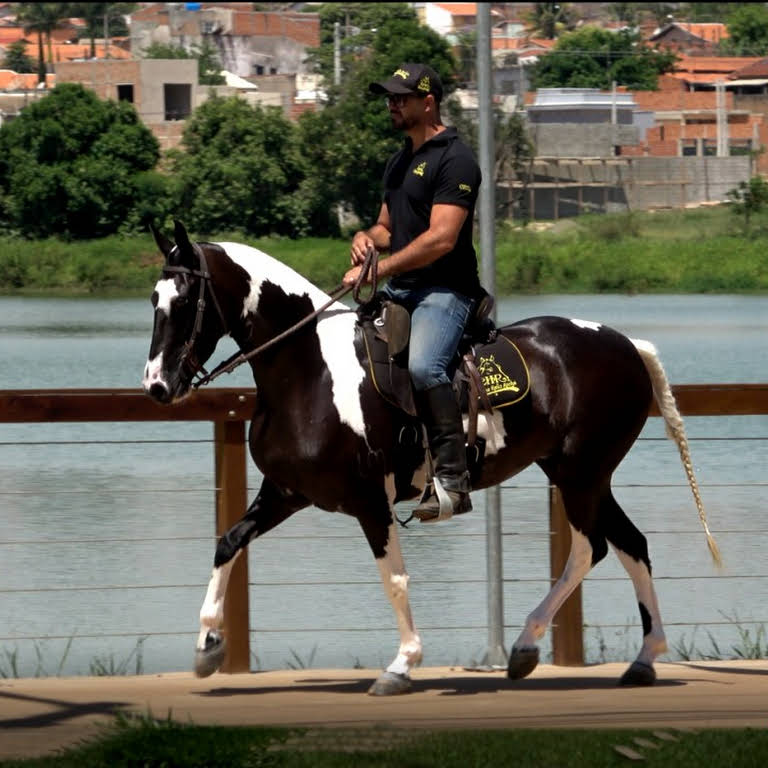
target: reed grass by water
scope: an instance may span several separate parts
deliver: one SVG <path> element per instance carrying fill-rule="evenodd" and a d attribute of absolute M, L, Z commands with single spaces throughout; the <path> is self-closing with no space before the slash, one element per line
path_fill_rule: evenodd
<path fill-rule="evenodd" d="M 753 220 L 748 230 L 726 205 L 695 209 L 591 215 L 522 227 L 504 221 L 498 225 L 497 244 L 497 294 L 534 293 L 690 293 L 707 292 L 744 293 L 768 291 L 768 213 Z M 113 237 L 91 241 L 66 242 L 55 239 L 35 241 L 0 237 L 0 294 L 68 296 L 148 296 L 157 280 L 162 259 L 150 235 L 139 237 Z M 237 233 L 192 233 L 193 239 L 244 242 L 265 251 L 293 268 L 326 291 L 338 285 L 349 264 L 349 241 L 336 239 L 250 238 Z"/>

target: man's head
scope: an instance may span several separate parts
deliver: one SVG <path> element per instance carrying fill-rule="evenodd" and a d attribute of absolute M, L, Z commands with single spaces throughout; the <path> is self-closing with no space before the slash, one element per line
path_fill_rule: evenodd
<path fill-rule="evenodd" d="M 431 93 L 438 105 L 442 99 L 443 93 L 443 86 L 438 74 L 432 68 L 427 65 L 415 63 L 405 63 L 396 69 L 390 78 L 384 81 L 371 83 L 368 88 L 373 93 L 385 95 L 412 95 L 422 98 Z"/>
<path fill-rule="evenodd" d="M 439 105 L 443 95 L 443 86 L 438 74 L 428 65 L 413 63 L 406 63 L 399 66 L 387 80 L 371 83 L 368 89 L 373 93 L 386 96 L 392 122 L 394 127 L 407 131 L 422 123 L 430 122 L 434 124 L 440 124 Z"/>

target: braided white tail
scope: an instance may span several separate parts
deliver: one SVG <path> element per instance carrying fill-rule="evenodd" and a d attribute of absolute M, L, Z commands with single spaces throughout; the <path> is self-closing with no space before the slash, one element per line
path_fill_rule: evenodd
<path fill-rule="evenodd" d="M 717 567 L 722 568 L 722 559 L 719 549 L 709 528 L 693 467 L 683 421 L 678 409 L 664 369 L 653 344 L 645 340 L 631 339 L 638 351 L 650 376 L 655 400 L 664 419 L 667 435 L 676 442 L 695 501 L 699 517 L 705 532 L 710 553 Z"/>

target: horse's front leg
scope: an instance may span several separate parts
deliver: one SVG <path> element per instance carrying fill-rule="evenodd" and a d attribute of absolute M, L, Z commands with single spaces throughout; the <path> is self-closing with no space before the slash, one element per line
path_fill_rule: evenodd
<path fill-rule="evenodd" d="M 396 521 L 392 505 L 389 503 L 389 514 L 383 517 L 379 511 L 358 517 L 376 559 L 384 589 L 394 610 L 400 635 L 400 644 L 396 657 L 369 689 L 369 695 L 394 695 L 408 692 L 411 687 L 410 670 L 422 662 L 422 642 L 415 628 L 408 599 L 408 577 L 401 552 Z"/>
<path fill-rule="evenodd" d="M 309 503 L 304 497 L 280 489 L 265 477 L 257 496 L 246 512 L 245 516 L 219 539 L 216 550 L 213 569 L 205 599 L 200 612 L 200 631 L 196 647 L 195 664 L 195 674 L 199 677 L 209 676 L 223 664 L 226 651 L 224 639 L 219 631 L 223 623 L 225 597 L 230 574 L 236 560 L 244 551 L 250 541 L 273 528 Z"/>

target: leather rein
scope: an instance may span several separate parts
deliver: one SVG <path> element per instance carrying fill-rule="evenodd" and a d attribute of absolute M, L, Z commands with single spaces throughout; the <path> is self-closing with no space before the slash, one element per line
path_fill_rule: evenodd
<path fill-rule="evenodd" d="M 192 247 L 200 262 L 200 270 L 177 266 L 163 266 L 163 272 L 191 275 L 200 278 L 200 284 L 195 321 L 190 339 L 185 343 L 182 352 L 182 366 L 186 365 L 191 372 L 190 379 L 202 373 L 200 378 L 192 382 L 192 387 L 196 389 L 211 382 L 224 373 L 230 373 L 236 368 L 275 345 L 313 320 L 341 298 L 351 292 L 356 303 L 360 304 L 370 299 L 375 293 L 377 289 L 378 252 L 372 248 L 368 250 L 359 275 L 355 283 L 348 286 L 340 284 L 331 291 L 329 300 L 320 307 L 284 331 L 248 353 L 237 352 L 218 365 L 210 373 L 197 361 L 193 348 L 202 327 L 203 317 L 206 306 L 205 293 L 208 291 L 222 323 L 225 335 L 229 333 L 229 328 L 214 290 L 212 277 L 209 271 L 203 250 L 196 243 L 192 243 Z M 371 293 L 367 299 L 361 299 L 360 290 L 368 278 L 370 272 Z"/>

